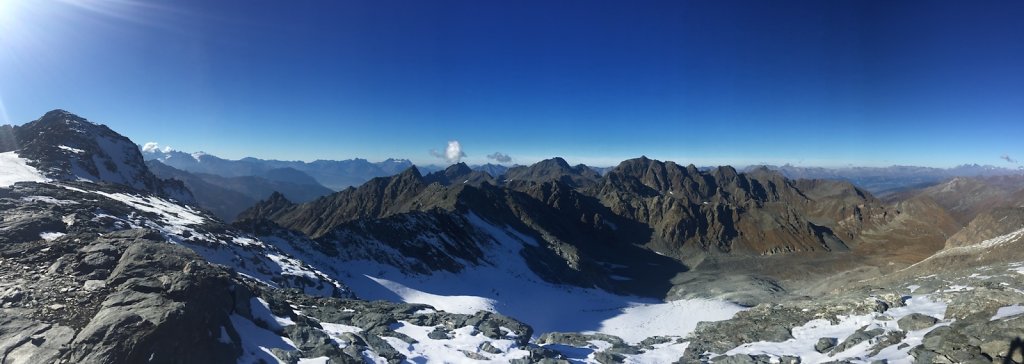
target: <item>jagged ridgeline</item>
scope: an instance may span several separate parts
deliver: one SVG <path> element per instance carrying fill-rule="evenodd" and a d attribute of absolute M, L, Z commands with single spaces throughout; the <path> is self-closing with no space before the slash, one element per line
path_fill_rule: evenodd
<path fill-rule="evenodd" d="M 640 362 L 913 362 L 1022 362 L 1012 340 L 1024 335 L 1024 248 L 1024 179 L 1016 177 L 960 178 L 879 198 L 845 181 L 788 178 L 768 168 L 696 167 L 640 157 L 603 170 L 554 158 L 528 166 L 471 168 L 462 163 L 426 175 L 406 161 L 389 160 L 367 173 L 386 174 L 333 193 L 318 181 L 325 178 L 338 188 L 349 181 L 336 170 L 346 164 L 327 161 L 287 165 L 223 160 L 169 151 L 146 163 L 138 145 L 106 127 L 57 109 L 30 123 L 0 128 L 0 363 L 277 362 Z M 230 167 L 229 176 L 176 169 L 160 161 L 191 168 Z"/>
<path fill-rule="evenodd" d="M 570 166 L 561 158 L 549 159 L 530 166 L 514 167 L 496 178 L 460 163 L 424 177 L 414 166 L 395 176 L 374 179 L 362 186 L 353 188 L 303 204 L 291 204 L 279 198 L 268 199 L 240 215 L 244 219 L 264 219 L 317 238 L 354 221 L 379 219 L 415 211 L 436 213 L 474 211 L 494 220 L 525 227 L 537 234 L 578 247 L 589 245 L 602 249 L 626 246 L 642 246 L 661 254 L 679 258 L 710 253 L 771 254 L 782 252 L 847 250 L 856 243 L 860 231 L 883 221 L 892 212 L 870 194 L 846 182 L 809 180 L 792 181 L 764 168 L 741 174 L 729 166 L 702 171 L 693 167 L 643 158 L 625 161 L 602 176 L 587 166 Z"/>

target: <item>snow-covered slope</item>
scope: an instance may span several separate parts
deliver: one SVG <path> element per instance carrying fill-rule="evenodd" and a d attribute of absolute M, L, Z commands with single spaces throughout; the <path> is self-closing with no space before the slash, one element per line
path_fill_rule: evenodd
<path fill-rule="evenodd" d="M 0 153 L 0 187 L 7 187 L 19 182 L 42 182 L 48 180 L 37 169 L 29 165 L 27 160 L 19 157 L 17 152 L 8 152 Z"/>
<path fill-rule="evenodd" d="M 463 217 L 468 224 L 467 232 L 484 253 L 477 263 L 454 257 L 449 257 L 458 262 L 459 270 L 418 273 L 415 267 L 422 263 L 383 244 L 354 239 L 352 235 L 340 235 L 353 241 L 335 241 L 341 251 L 340 257 L 326 255 L 308 248 L 317 244 L 296 234 L 279 233 L 261 238 L 336 279 L 345 282 L 361 299 L 382 300 L 426 304 L 442 311 L 472 315 L 480 310 L 500 313 L 524 321 L 533 327 L 538 336 L 548 332 L 575 332 L 613 335 L 634 346 L 649 338 L 660 337 L 672 342 L 685 340 L 700 321 L 726 320 L 745 308 L 728 302 L 699 299 L 665 302 L 648 298 L 615 295 L 599 289 L 548 283 L 531 270 L 521 252 L 524 248 L 539 244 L 531 238 L 510 228 L 487 221 L 470 211 Z M 569 347 L 552 345 L 553 350 L 584 359 L 598 351 L 600 345 L 590 348 Z M 438 246 L 449 244 L 444 237 L 430 237 L 429 232 L 438 229 L 424 229 L 420 237 Z M 683 350 L 680 343 L 647 350 Z M 430 350 L 428 345 L 421 350 Z"/>

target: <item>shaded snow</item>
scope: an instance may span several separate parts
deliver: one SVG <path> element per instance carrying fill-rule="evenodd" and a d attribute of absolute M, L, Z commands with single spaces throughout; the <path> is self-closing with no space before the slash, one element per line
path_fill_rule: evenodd
<path fill-rule="evenodd" d="M 231 323 L 240 337 L 242 346 L 242 353 L 236 362 L 240 364 L 259 363 L 284 363 L 271 353 L 270 349 L 277 348 L 285 350 L 296 350 L 294 343 L 290 340 L 258 326 L 251 321 L 237 314 L 233 314 L 230 318 Z"/>
<path fill-rule="evenodd" d="M 28 160 L 19 157 L 16 152 L 5 152 L 0 154 L 0 187 L 8 187 L 18 182 L 46 182 L 48 179 L 43 176 L 37 169 L 27 164 Z"/>
<path fill-rule="evenodd" d="M 1004 318 L 1016 316 L 1024 313 L 1024 305 L 1016 304 L 999 308 L 994 316 L 989 320 L 998 320 Z"/>
<path fill-rule="evenodd" d="M 287 326 L 295 325 L 295 322 L 288 318 L 279 317 L 273 314 L 267 301 L 266 301 L 261 298 L 255 297 L 250 299 L 251 313 L 254 320 L 258 322 L 262 322 L 269 328 L 275 331 L 279 331 Z"/>

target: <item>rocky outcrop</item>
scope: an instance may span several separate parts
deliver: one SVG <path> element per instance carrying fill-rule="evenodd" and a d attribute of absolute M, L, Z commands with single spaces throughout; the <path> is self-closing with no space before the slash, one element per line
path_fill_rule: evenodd
<path fill-rule="evenodd" d="M 0 331 L 11 336 L 2 351 L 4 362 L 25 362 L 128 363 L 145 361 L 214 363 L 231 361 L 238 356 L 239 346 L 215 340 L 220 334 L 219 327 L 232 328 L 227 316 L 234 311 L 233 290 L 239 289 L 231 273 L 205 261 L 189 249 L 164 242 L 160 234 L 147 230 L 125 230 L 101 236 L 79 233 L 66 235 L 49 244 L 44 241 L 6 242 L 0 246 L 5 266 L 20 266 L 28 269 L 2 271 L 4 291 L 22 292 L 17 295 L 9 295 L 0 314 Z"/>

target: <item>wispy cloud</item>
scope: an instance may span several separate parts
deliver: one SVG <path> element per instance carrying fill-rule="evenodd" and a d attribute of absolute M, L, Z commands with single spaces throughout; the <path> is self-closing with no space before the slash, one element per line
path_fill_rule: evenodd
<path fill-rule="evenodd" d="M 508 155 L 500 152 L 495 152 L 495 153 L 485 156 L 489 159 L 495 160 L 496 161 L 500 163 L 508 163 L 512 161 L 512 157 Z"/>
<path fill-rule="evenodd" d="M 1013 164 L 1017 164 L 1018 163 L 1016 159 L 1012 158 L 1007 154 L 1004 154 L 1000 156 L 1000 159 Z"/>

